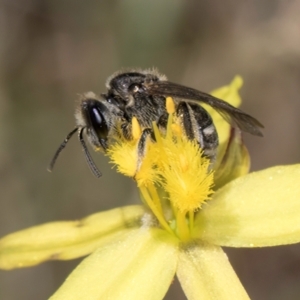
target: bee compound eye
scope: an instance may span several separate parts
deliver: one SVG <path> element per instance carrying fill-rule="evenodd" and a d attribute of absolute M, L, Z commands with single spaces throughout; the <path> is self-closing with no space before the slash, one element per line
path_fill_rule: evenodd
<path fill-rule="evenodd" d="M 100 139 L 104 139 L 107 137 L 108 133 L 108 126 L 103 114 L 100 110 L 99 107 L 92 107 L 90 113 L 91 123 L 92 127 Z"/>
<path fill-rule="evenodd" d="M 97 125 L 103 126 L 103 121 L 104 119 L 101 113 L 102 112 L 99 112 L 97 108 L 93 108 L 92 110 L 92 114 L 94 118 L 94 123 L 99 124 Z"/>

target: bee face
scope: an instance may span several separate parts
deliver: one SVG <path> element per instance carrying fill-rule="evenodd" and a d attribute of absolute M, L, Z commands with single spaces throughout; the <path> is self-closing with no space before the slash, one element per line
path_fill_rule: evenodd
<path fill-rule="evenodd" d="M 70 132 L 55 154 L 49 168 L 51 171 L 59 154 L 66 145 L 71 136 L 77 131 L 88 163 L 92 171 L 97 177 L 101 175 L 90 156 L 83 138 L 84 131 L 90 143 L 96 148 L 105 152 L 113 142 L 116 136 L 120 135 L 127 140 L 132 139 L 131 122 L 133 118 L 137 119 L 142 129 L 142 134 L 137 147 L 139 161 L 141 161 L 144 154 L 146 138 L 152 135 L 152 125 L 154 121 L 162 132 L 166 129 L 168 114 L 166 110 L 166 97 L 173 97 L 175 104 L 175 112 L 178 122 L 187 138 L 197 142 L 205 155 L 213 162 L 216 155 L 218 144 L 218 136 L 211 115 L 199 104 L 204 103 L 209 105 L 222 115 L 231 125 L 254 135 L 262 136 L 259 127 L 263 127 L 256 119 L 220 99 L 194 89 L 167 81 L 166 77 L 153 70 L 140 71 L 118 72 L 110 76 L 106 84 L 107 92 L 99 97 L 90 92 L 83 95 L 75 114 L 77 126 L 74 130 Z"/>
<path fill-rule="evenodd" d="M 84 129 L 90 143 L 97 149 L 103 150 L 107 150 L 109 137 L 113 134 L 118 119 L 122 118 L 123 113 L 118 106 L 114 103 L 109 102 L 104 96 L 98 98 L 94 93 L 90 92 L 83 95 L 75 114 L 76 123 L 78 128 Z"/>

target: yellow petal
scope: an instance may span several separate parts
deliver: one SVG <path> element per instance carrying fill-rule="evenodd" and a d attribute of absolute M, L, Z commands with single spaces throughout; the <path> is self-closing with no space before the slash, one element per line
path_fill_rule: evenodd
<path fill-rule="evenodd" d="M 243 80 L 241 76 L 237 75 L 233 78 L 233 79 L 230 84 L 219 88 L 212 91 L 211 94 L 216 97 L 224 100 L 235 107 L 239 107 L 241 103 L 241 98 L 238 92 L 242 86 L 243 84 Z"/>
<path fill-rule="evenodd" d="M 144 212 L 142 206 L 129 206 L 127 207 L 114 209 L 104 212 L 94 214 L 78 221 L 65 221 L 48 223 L 23 230 L 3 237 L 0 241 L 0 268 L 5 269 L 9 269 L 34 265 L 47 260 L 65 260 L 83 256 L 90 253 L 104 243 L 108 243 L 111 239 L 116 239 L 121 232 L 130 230 L 130 228 L 140 226 L 139 221 Z"/>
<path fill-rule="evenodd" d="M 211 115 L 217 130 L 219 138 L 219 144 L 216 165 L 219 165 L 225 153 L 227 148 L 227 144 L 229 140 L 231 126 L 228 122 L 224 120 L 224 118 L 209 106 L 205 106 L 205 107 Z M 239 76 L 235 76 L 231 83 L 228 85 L 215 90 L 210 93 L 214 96 L 227 102 L 235 107 L 240 106 L 241 102 L 241 98 L 239 94 L 239 91 L 243 84 L 243 79 Z"/>
<path fill-rule="evenodd" d="M 214 244 L 236 247 L 256 247 L 289 244 L 300 242 L 300 165 L 280 166 L 253 173 L 239 178 L 226 185 L 215 193 L 212 200 L 205 205 L 197 217 L 195 234 L 200 238 Z"/>
<path fill-rule="evenodd" d="M 199 243 L 181 251 L 180 251 L 177 275 L 183 289 L 186 295 L 189 300 L 216 300 L 228 300 L 239 299 L 237 300 L 249 299 L 247 294 L 230 264 L 226 255 L 220 247 L 206 244 L 201 244 Z"/>
<path fill-rule="evenodd" d="M 238 130 L 232 130 L 231 133 L 225 154 L 220 162 L 220 164 L 215 166 L 214 180 L 215 182 L 214 189 L 217 190 L 224 185 L 229 182 L 239 177 L 248 173 L 250 166 L 250 159 L 249 154 L 247 149 L 244 145 L 241 136 L 241 132 Z"/>
<path fill-rule="evenodd" d="M 145 228 L 141 228 L 133 231 L 130 235 L 124 233 L 119 241 L 98 249 L 81 263 L 66 280 L 57 292 L 50 298 L 51 300 L 102 299 L 124 299 L 162 300 L 173 279 L 176 269 L 178 257 L 178 253 L 177 242 L 172 237 L 162 230 Z"/>

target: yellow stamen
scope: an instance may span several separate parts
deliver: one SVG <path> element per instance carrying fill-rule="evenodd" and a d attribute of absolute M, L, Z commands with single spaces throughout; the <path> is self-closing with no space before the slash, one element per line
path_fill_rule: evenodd
<path fill-rule="evenodd" d="M 194 223 L 194 214 L 212 194 L 213 174 L 209 169 L 210 161 L 204 157 L 198 143 L 187 139 L 182 133 L 180 125 L 176 123 L 176 118 L 173 114 L 175 110 L 175 105 L 172 98 L 168 97 L 166 100 L 166 108 L 169 114 L 166 131 L 162 133 L 155 122 L 153 122 L 153 131 L 155 138 L 155 142 L 149 138 L 146 142 L 145 155 L 141 158 L 141 162 L 139 168 L 137 168 L 138 161 L 137 148 L 142 130 L 136 118 L 132 118 L 132 134 L 133 138 L 130 142 L 124 139 L 111 146 L 108 153 L 113 161 L 118 167 L 119 171 L 135 179 L 140 190 L 143 200 L 150 209 L 162 227 L 170 233 L 175 234 L 183 241 L 187 241 L 191 238 L 191 234 Z M 175 228 L 169 226 L 169 224 L 175 224 Z M 163 203 L 166 199 L 167 203 Z"/>
<path fill-rule="evenodd" d="M 213 174 L 207 171 L 210 163 L 207 158 L 203 157 L 198 145 L 195 142 L 189 141 L 183 138 L 178 138 L 175 142 L 171 139 L 166 142 L 163 149 L 165 153 L 164 157 L 164 161 L 162 161 L 161 175 L 163 178 L 163 186 L 168 193 L 171 202 L 175 206 L 182 212 L 194 211 L 200 208 L 203 203 L 207 200 L 212 193 L 211 189 L 213 182 Z"/>
<path fill-rule="evenodd" d="M 132 177 L 134 176 L 136 172 L 137 162 L 137 155 L 136 144 L 129 142 L 120 141 L 111 146 L 107 153 L 111 160 L 111 163 L 115 164 L 117 167 L 118 172 L 119 172 L 127 176 Z"/>
<path fill-rule="evenodd" d="M 175 105 L 173 100 L 172 97 L 167 97 L 166 100 L 166 109 L 169 115 L 173 114 L 175 111 Z"/>
<path fill-rule="evenodd" d="M 172 133 L 173 115 L 173 114 L 175 111 L 175 105 L 173 99 L 171 97 L 167 97 L 166 100 L 166 109 L 169 115 L 167 125 L 167 133 L 166 138 L 171 137 Z"/>
<path fill-rule="evenodd" d="M 156 189 L 154 185 L 153 184 L 149 184 L 148 187 L 148 189 L 151 195 L 151 197 L 153 201 L 160 213 L 161 214 L 163 215 L 163 212 L 161 204 L 161 199 L 160 199 Z"/>
<path fill-rule="evenodd" d="M 179 211 L 178 211 L 176 216 L 177 226 L 177 234 L 180 239 L 180 240 L 184 242 L 189 240 L 190 238 L 190 233 L 185 214 Z"/>
<path fill-rule="evenodd" d="M 145 201 L 159 222 L 162 227 L 170 233 L 173 234 L 173 232 L 166 221 L 164 217 L 156 206 L 152 200 L 151 196 L 149 194 L 147 189 L 144 186 L 139 188 L 143 197 Z"/>
<path fill-rule="evenodd" d="M 194 219 L 195 215 L 194 211 L 189 211 L 189 227 L 191 232 L 194 226 Z"/>
<path fill-rule="evenodd" d="M 134 140 L 138 140 L 140 138 L 142 130 L 141 129 L 140 124 L 139 124 L 137 119 L 135 118 L 137 117 L 133 117 L 132 120 L 132 135 Z"/>

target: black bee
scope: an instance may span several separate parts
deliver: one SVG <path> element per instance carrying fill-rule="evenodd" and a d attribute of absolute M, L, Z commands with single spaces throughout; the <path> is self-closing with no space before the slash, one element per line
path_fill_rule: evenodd
<path fill-rule="evenodd" d="M 83 95 L 75 114 L 77 126 L 67 136 L 56 152 L 50 164 L 49 170 L 52 170 L 58 156 L 74 133 L 78 132 L 79 139 L 85 154 L 88 164 L 95 176 L 100 177 L 100 173 L 92 159 L 83 137 L 84 132 L 90 143 L 97 149 L 105 151 L 109 148 L 115 137 L 120 134 L 127 140 L 132 139 L 131 123 L 133 116 L 137 119 L 143 131 L 138 144 L 138 156 L 141 160 L 144 154 L 146 141 L 149 136 L 153 139 L 152 122 L 155 122 L 162 132 L 166 129 L 168 114 L 166 110 L 166 97 L 170 96 L 174 100 L 178 122 L 188 139 L 197 141 L 202 149 L 205 156 L 214 161 L 218 145 L 218 136 L 212 119 L 208 112 L 202 107 L 201 103 L 208 104 L 213 108 L 227 121 L 234 127 L 257 136 L 262 136 L 260 129 L 264 126 L 256 119 L 222 100 L 197 90 L 168 81 L 166 77 L 153 70 L 138 71 L 133 70 L 124 72 L 118 72 L 109 77 L 106 84 L 107 92 L 97 97 L 94 93 L 90 92 Z"/>

